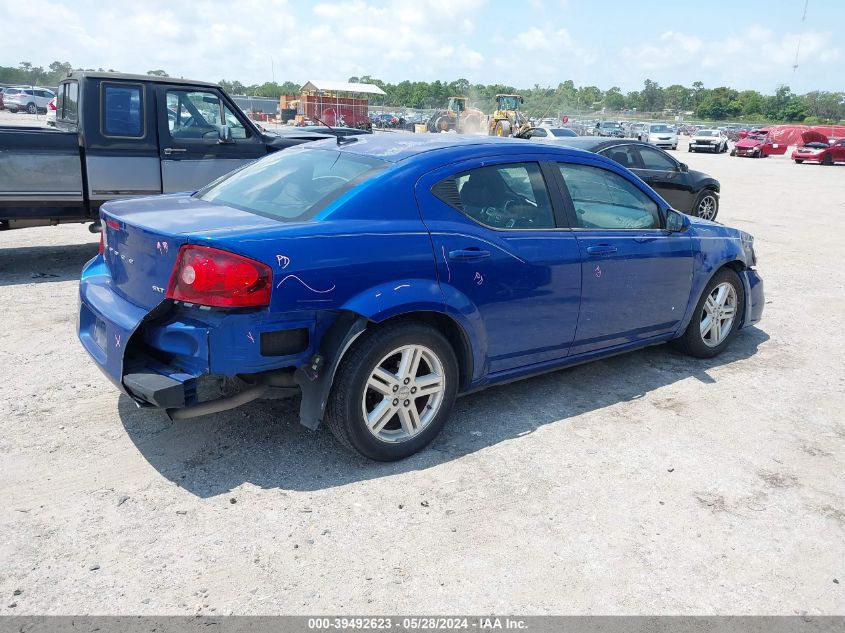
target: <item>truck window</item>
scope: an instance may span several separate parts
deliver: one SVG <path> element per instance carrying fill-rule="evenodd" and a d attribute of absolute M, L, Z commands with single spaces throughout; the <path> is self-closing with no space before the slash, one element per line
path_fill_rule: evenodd
<path fill-rule="evenodd" d="M 234 113 L 222 103 L 220 98 L 216 93 L 200 91 L 176 90 L 168 90 L 166 97 L 168 116 L 168 128 L 173 139 L 198 139 L 213 143 L 217 142 L 220 127 L 225 124 L 229 126 L 233 139 L 246 139 L 250 134 Z"/>
<path fill-rule="evenodd" d="M 68 81 L 61 84 L 57 96 L 57 119 L 72 123 L 77 122 L 78 81 Z"/>
<path fill-rule="evenodd" d="M 143 103 L 142 85 L 129 84 L 116 84 L 102 83 L 101 87 L 102 99 L 102 134 L 107 137 L 140 138 L 144 136 Z"/>

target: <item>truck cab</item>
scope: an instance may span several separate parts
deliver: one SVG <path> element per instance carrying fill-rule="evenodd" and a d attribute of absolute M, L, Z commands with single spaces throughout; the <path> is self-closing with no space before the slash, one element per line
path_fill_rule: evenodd
<path fill-rule="evenodd" d="M 175 78 L 80 71 L 71 73 L 59 84 L 56 109 L 56 129 L 12 127 L 0 128 L 0 142 L 9 149 L 0 156 L 0 175 L 9 174 L 12 178 L 0 178 L 0 229 L 97 220 L 100 205 L 108 200 L 196 190 L 239 167 L 279 149 L 326 136 L 308 133 L 283 137 L 267 134 L 255 125 L 217 84 Z"/>

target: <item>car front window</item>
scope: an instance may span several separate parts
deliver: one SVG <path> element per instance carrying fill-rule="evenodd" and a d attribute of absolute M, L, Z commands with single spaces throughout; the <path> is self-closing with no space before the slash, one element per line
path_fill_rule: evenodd
<path fill-rule="evenodd" d="M 657 204 L 628 180 L 610 171 L 590 166 L 559 163 L 559 167 L 576 212 L 576 227 L 586 229 L 628 229 L 643 230 L 660 228 L 660 218 Z"/>

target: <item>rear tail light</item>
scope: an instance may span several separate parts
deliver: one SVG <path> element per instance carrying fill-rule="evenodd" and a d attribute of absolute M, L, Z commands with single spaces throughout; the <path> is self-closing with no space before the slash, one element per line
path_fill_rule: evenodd
<path fill-rule="evenodd" d="M 54 98 L 53 100 L 50 101 L 48 105 L 50 110 L 55 111 L 57 110 L 56 106 L 56 102 Z"/>
<path fill-rule="evenodd" d="M 269 266 L 239 255 L 213 248 L 194 245 L 184 245 L 179 251 L 167 292 L 169 298 L 195 304 L 217 307 L 263 307 L 269 305 L 272 285 L 272 272 Z"/>

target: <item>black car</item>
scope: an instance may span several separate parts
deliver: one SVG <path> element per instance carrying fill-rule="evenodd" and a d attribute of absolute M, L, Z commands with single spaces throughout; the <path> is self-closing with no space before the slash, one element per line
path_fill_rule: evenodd
<path fill-rule="evenodd" d="M 648 143 L 632 140 L 611 139 L 598 137 L 561 138 L 560 143 L 575 148 L 597 153 L 607 157 L 628 168 L 654 189 L 674 208 L 687 214 L 710 220 L 716 219 L 719 206 L 720 184 L 718 180 L 704 173 L 689 169 L 685 163 L 680 162 L 664 151 Z"/>

